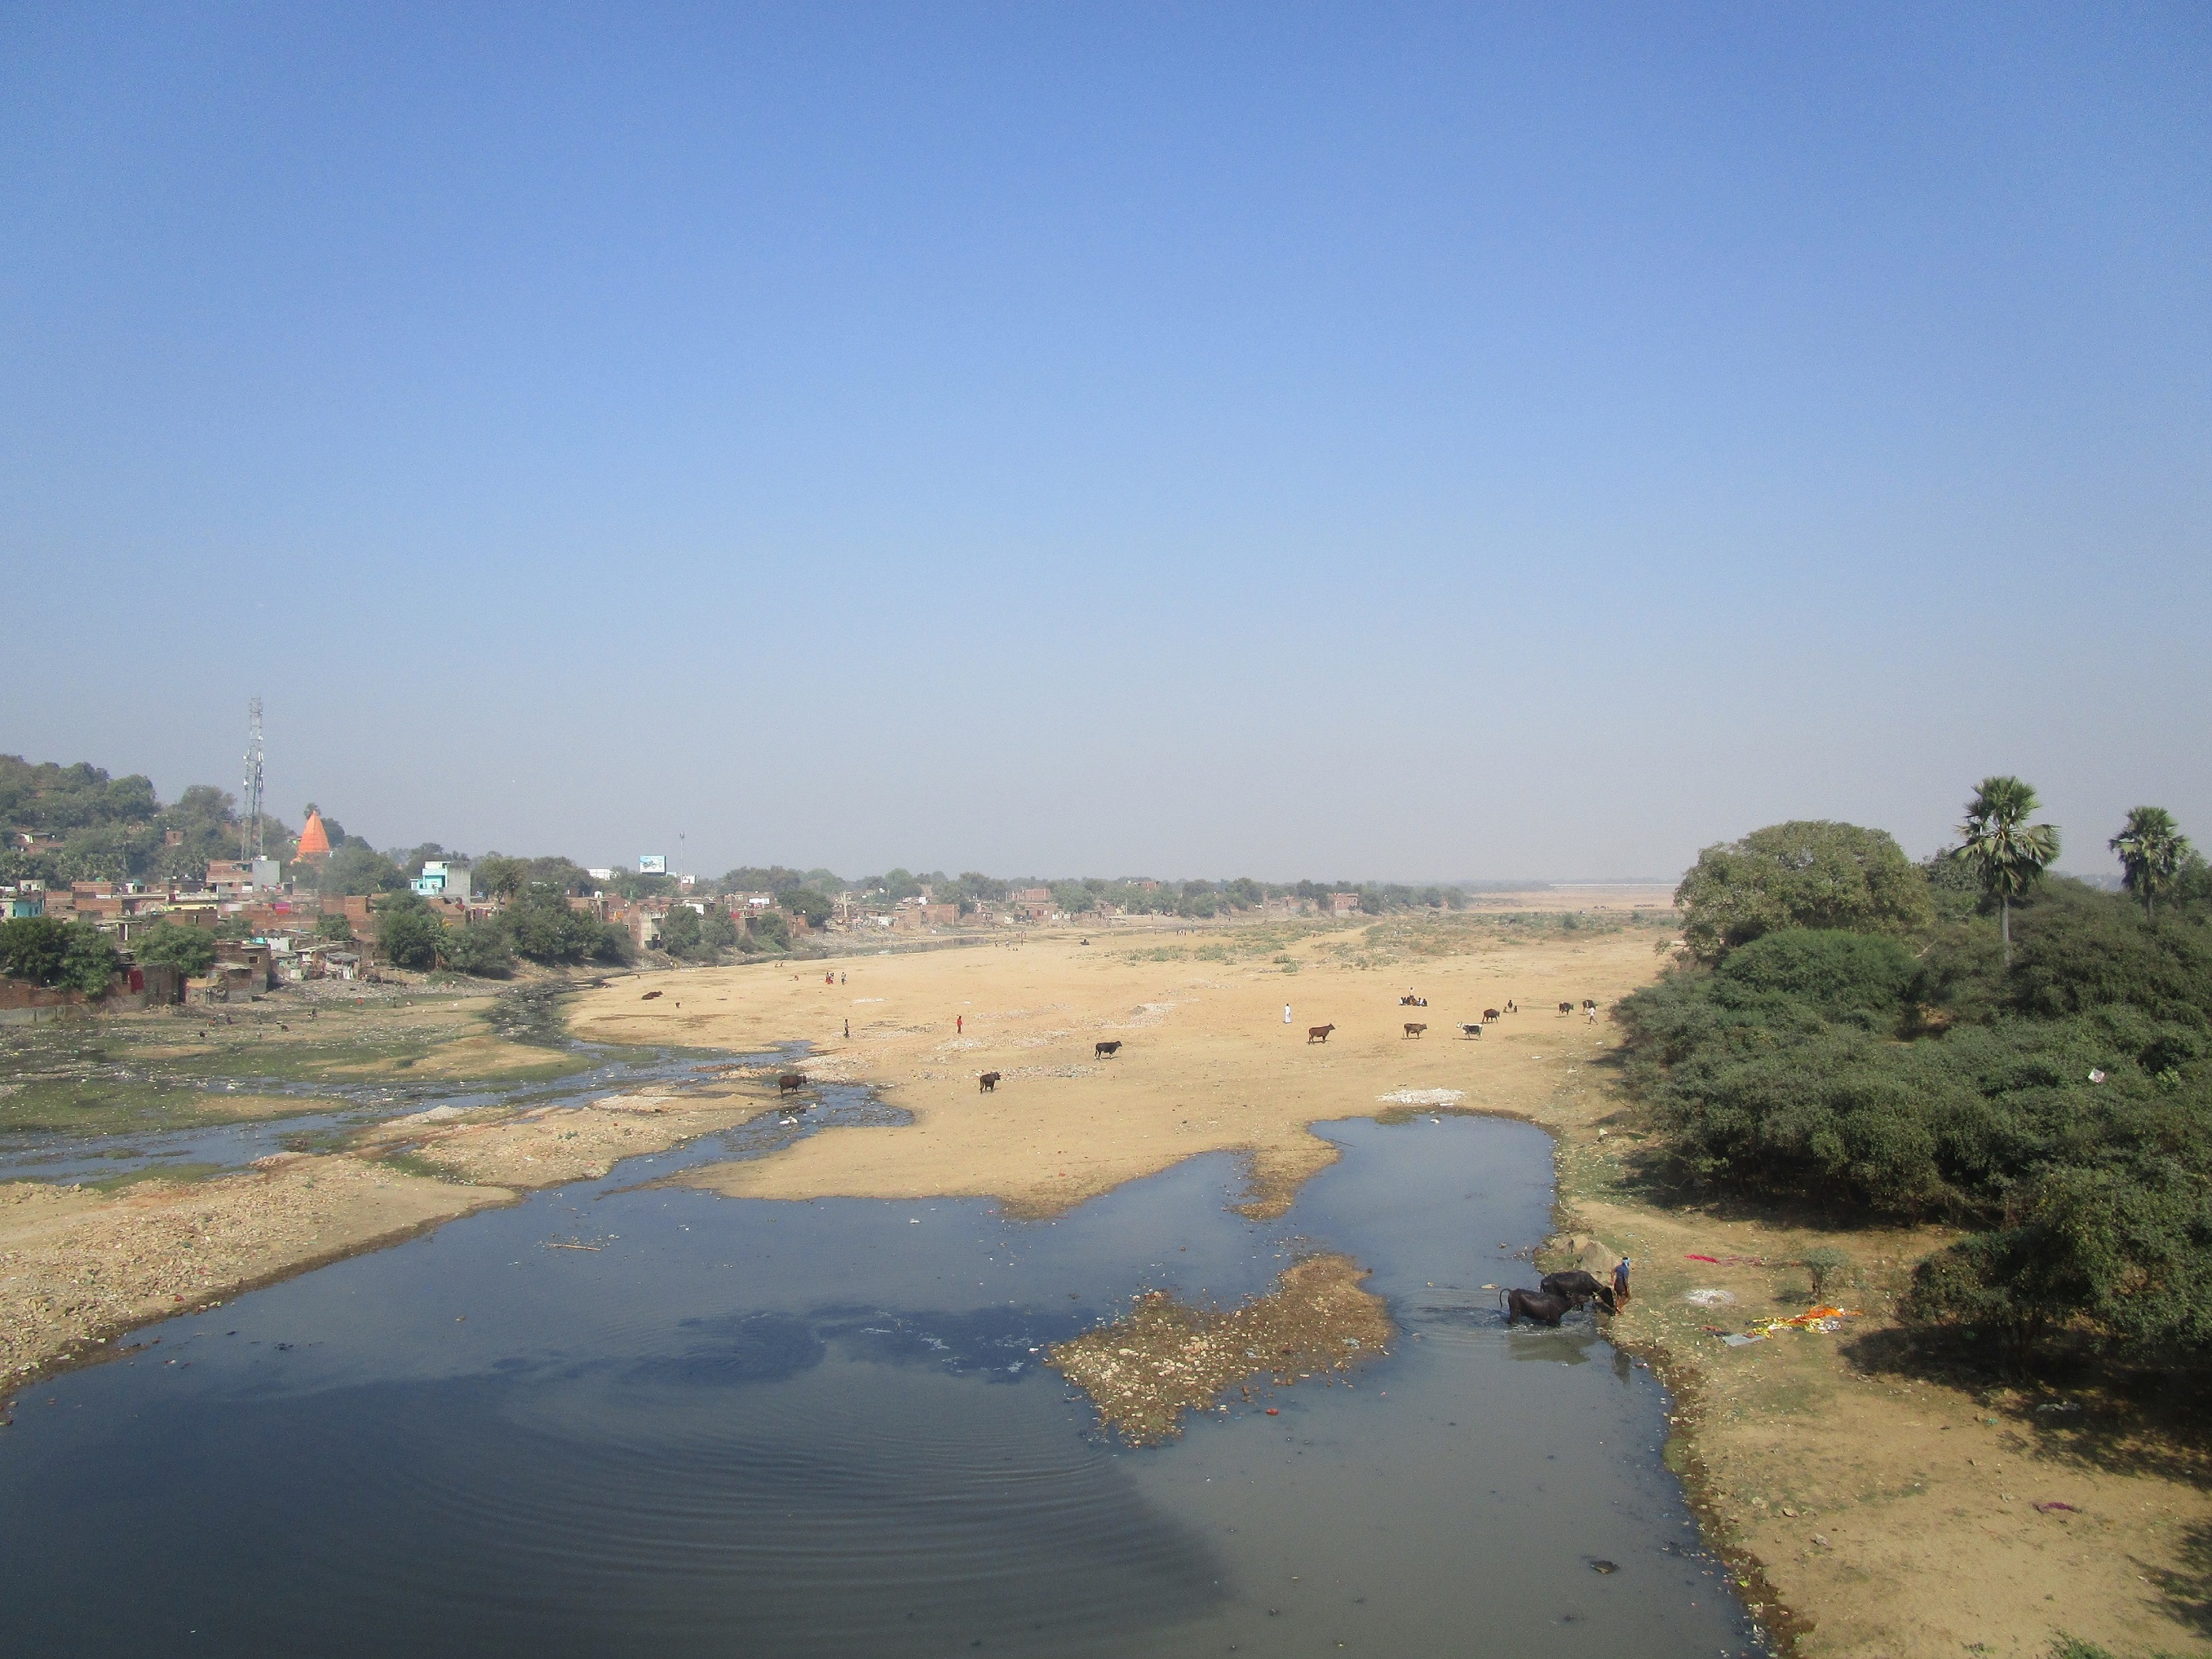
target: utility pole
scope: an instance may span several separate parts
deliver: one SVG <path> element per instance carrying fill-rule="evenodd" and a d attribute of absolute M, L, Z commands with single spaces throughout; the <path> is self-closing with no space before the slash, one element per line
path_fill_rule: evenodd
<path fill-rule="evenodd" d="M 242 862 L 263 855 L 264 741 L 262 699 L 258 695 L 249 701 L 249 735 L 245 763 L 240 859 Z"/>

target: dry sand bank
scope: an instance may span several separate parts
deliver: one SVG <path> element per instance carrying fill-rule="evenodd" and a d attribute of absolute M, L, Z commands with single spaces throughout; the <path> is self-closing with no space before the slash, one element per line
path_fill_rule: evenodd
<path fill-rule="evenodd" d="M 1623 1175 L 1636 1135 L 1605 1058 L 1615 1033 L 1556 1011 L 1559 1000 L 1610 1002 L 1661 969 L 1653 932 L 1514 933 L 1394 923 L 1276 939 L 1218 930 L 1183 937 L 1105 934 L 907 957 L 862 955 L 800 968 L 702 970 L 641 983 L 622 980 L 579 1000 L 574 1028 L 595 1038 L 748 1048 L 798 1036 L 817 1042 L 814 1075 L 876 1081 L 916 1116 L 911 1127 L 836 1129 L 759 1163 L 707 1167 L 683 1178 L 726 1194 L 777 1198 L 996 1196 L 1018 1213 L 1047 1215 L 1196 1152 L 1234 1148 L 1251 1158 L 1256 1204 L 1275 1211 L 1334 1154 L 1307 1127 L 1318 1120 L 1405 1110 L 1431 1091 L 1460 1091 L 1465 1109 L 1526 1117 L 1559 1138 L 1565 1217 L 1638 1261 L 1638 1292 L 1614 1333 L 1658 1364 L 1679 1392 L 1681 1427 L 1668 1455 L 1686 1474 L 1712 1540 L 1743 1566 L 1748 1596 L 1809 1656 L 2043 1655 L 2064 1631 L 2125 1652 L 2202 1651 L 2212 1504 L 2179 1454 L 2032 1399 L 1948 1387 L 1885 1365 L 1893 1293 L 1935 1235 L 1893 1231 L 1822 1234 L 1655 1206 Z M 1796 1335 L 1731 1350 L 1700 1328 L 1803 1310 L 1808 1283 L 1795 1266 L 1708 1265 L 1691 1254 L 1791 1264 L 1818 1243 L 1845 1249 L 1863 1267 L 1846 1301 L 1867 1313 L 1839 1334 Z M 1468 1042 L 1455 1024 L 1511 997 L 1522 1010 Z M 1735 1304 L 1704 1310 L 1682 1299 L 1692 1290 L 1729 1290 Z M 1307 1043 L 1309 1024 L 1337 1024 L 1327 1045 Z M 1426 1010 L 1396 1005 L 1410 984 L 1430 1000 Z M 994 1094 L 977 1093 L 976 1073 L 1005 1074 Z M 1093 1044 L 1119 1039 L 1119 1056 L 1098 1060 Z"/>

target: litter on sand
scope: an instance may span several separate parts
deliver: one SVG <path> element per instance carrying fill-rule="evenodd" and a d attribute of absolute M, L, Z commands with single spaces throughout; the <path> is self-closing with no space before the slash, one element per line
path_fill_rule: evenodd
<path fill-rule="evenodd" d="M 1731 1305 L 1737 1300 L 1732 1291 L 1719 1288 L 1698 1288 L 1686 1291 L 1684 1296 L 1685 1302 L 1694 1306 L 1708 1308 Z"/>
<path fill-rule="evenodd" d="M 2082 1512 L 2078 1507 L 2063 1500 L 2038 1501 L 2033 1505 L 2038 1511 L 2045 1513 L 2057 1512 L 2079 1513 Z"/>
<path fill-rule="evenodd" d="M 1685 1259 L 1715 1265 L 1762 1267 L 1767 1265 L 1764 1258 L 1756 1256 L 1730 1255 L 1717 1256 L 1697 1253 L 1686 1253 Z"/>
<path fill-rule="evenodd" d="M 1722 1334 L 1722 1340 L 1729 1346 L 1741 1346 L 1789 1329 L 1832 1333 L 1840 1329 L 1843 1319 L 1863 1316 L 1862 1311 L 1825 1306 L 1808 1310 L 1806 1313 L 1791 1316 L 1771 1318 L 1755 1322 L 1741 1334 Z"/>

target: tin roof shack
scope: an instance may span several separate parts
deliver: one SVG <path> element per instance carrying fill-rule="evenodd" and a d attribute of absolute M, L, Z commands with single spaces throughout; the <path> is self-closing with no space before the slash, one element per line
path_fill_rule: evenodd
<path fill-rule="evenodd" d="M 274 953 L 269 943 L 252 940 L 217 940 L 216 972 L 228 982 L 242 982 L 247 991 L 257 994 L 271 989 L 275 985 Z"/>

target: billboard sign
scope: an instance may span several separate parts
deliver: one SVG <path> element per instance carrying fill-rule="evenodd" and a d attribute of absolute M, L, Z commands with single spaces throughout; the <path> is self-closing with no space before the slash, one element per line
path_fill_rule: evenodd
<path fill-rule="evenodd" d="M 638 872 L 647 874 L 666 874 L 668 870 L 668 859 L 665 854 L 641 854 L 638 860 Z"/>

